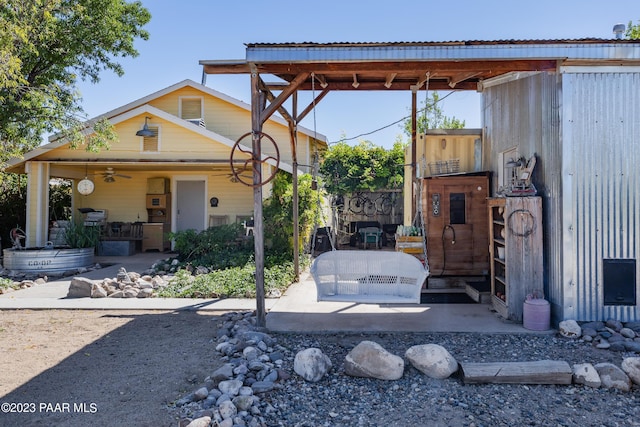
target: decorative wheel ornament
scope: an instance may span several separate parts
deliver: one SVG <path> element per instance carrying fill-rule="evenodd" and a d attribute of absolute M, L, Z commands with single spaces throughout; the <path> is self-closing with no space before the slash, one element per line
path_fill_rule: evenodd
<path fill-rule="evenodd" d="M 280 156 L 278 147 L 275 141 L 268 134 L 261 132 L 257 134 L 261 142 L 265 139 L 269 141 L 273 147 L 274 156 L 270 155 L 265 156 L 261 159 L 255 159 L 252 151 L 245 149 L 241 144 L 242 140 L 249 136 L 253 136 L 254 132 L 248 132 L 238 138 L 231 151 L 230 161 L 231 169 L 234 179 L 243 184 L 250 187 L 259 187 L 264 185 L 274 179 L 279 168 Z M 272 173 L 266 179 L 262 179 L 260 183 L 255 183 L 240 175 L 240 171 L 249 170 L 254 171 L 266 164 L 270 160 L 275 161 L 275 167 Z M 236 163 L 241 163 L 244 167 L 236 167 Z M 248 158 L 238 159 L 239 156 L 248 156 Z"/>

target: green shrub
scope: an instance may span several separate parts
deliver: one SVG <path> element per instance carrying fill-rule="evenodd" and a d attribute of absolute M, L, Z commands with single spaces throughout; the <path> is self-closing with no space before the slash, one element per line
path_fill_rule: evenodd
<path fill-rule="evenodd" d="M 100 227 L 88 227 L 79 222 L 72 221 L 65 230 L 64 234 L 66 243 L 70 248 L 88 248 L 97 247 L 100 237 Z"/>
<path fill-rule="evenodd" d="M 241 267 L 234 267 L 194 276 L 186 270 L 179 270 L 176 274 L 170 285 L 162 289 L 157 295 L 161 297 L 202 298 L 255 298 L 256 294 L 255 271 L 255 264 L 250 262 Z M 294 271 L 292 262 L 265 268 L 265 292 L 267 296 L 276 289 L 282 292 L 294 281 Z"/>
<path fill-rule="evenodd" d="M 0 278 L 0 289 L 7 289 L 11 288 L 13 289 L 17 289 L 19 288 L 15 283 L 14 285 L 14 281 L 8 278 Z"/>
<path fill-rule="evenodd" d="M 177 258 L 184 264 L 200 265 L 217 270 L 245 265 L 251 257 L 253 252 L 253 242 L 249 239 L 238 238 L 245 232 L 241 224 L 229 224 L 209 228 L 201 232 L 193 230 L 188 230 L 171 233 L 170 237 L 174 242 L 174 249 L 178 254 Z"/>

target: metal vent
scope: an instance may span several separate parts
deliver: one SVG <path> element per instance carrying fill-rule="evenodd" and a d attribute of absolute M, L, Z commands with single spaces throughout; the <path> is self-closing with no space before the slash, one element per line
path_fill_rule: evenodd
<path fill-rule="evenodd" d="M 603 259 L 603 281 L 604 305 L 636 305 L 636 259 Z"/>
<path fill-rule="evenodd" d="M 195 119 L 187 119 L 187 121 L 200 127 L 205 128 L 205 122 L 203 118 L 197 118 Z"/>

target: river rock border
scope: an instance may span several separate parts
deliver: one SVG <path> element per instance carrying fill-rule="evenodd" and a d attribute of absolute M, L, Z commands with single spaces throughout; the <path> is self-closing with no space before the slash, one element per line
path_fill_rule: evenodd
<path fill-rule="evenodd" d="M 178 426 L 183 427 L 215 426 L 228 427 L 239 425 L 253 427 L 267 426 L 265 416 L 278 414 L 268 401 L 268 392 L 284 387 L 284 383 L 295 374 L 310 382 L 318 382 L 333 369 L 333 362 L 318 348 L 308 348 L 300 351 L 295 355 L 293 373 L 287 370 L 284 363 L 285 357 L 290 357 L 289 350 L 279 345 L 276 339 L 263 328 L 257 328 L 254 312 L 234 312 L 223 315 L 216 345 L 216 350 L 224 364 L 210 374 L 198 388 L 169 405 L 169 409 L 180 419 Z M 459 371 L 459 364 L 445 348 L 436 344 L 415 345 L 405 351 L 404 358 L 388 352 L 376 342 L 363 340 L 350 351 L 344 362 L 345 375 L 373 378 L 391 382 L 402 377 L 405 367 L 405 360 L 418 371 L 432 378 L 448 380 Z M 610 363 L 583 363 L 573 365 L 572 383 L 588 387 L 614 389 L 620 391 L 630 391 L 634 384 L 640 385 L 640 357 L 628 357 L 623 359 L 621 366 Z"/>

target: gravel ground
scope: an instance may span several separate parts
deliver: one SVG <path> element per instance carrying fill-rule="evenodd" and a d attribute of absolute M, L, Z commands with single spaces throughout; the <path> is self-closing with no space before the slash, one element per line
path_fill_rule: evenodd
<path fill-rule="evenodd" d="M 472 334 L 464 333 L 395 333 L 391 334 L 347 334 L 327 335 L 275 334 L 278 344 L 288 349 L 284 368 L 293 373 L 293 360 L 297 351 L 316 346 L 331 358 L 333 371 L 317 383 L 307 382 L 294 373 L 279 389 L 261 397 L 277 410 L 265 418 L 269 426 L 523 426 L 640 426 L 640 390 L 636 385 L 630 393 L 609 389 L 596 389 L 579 385 L 544 385 L 464 384 L 457 375 L 444 380 L 431 379 L 415 369 L 405 360 L 405 374 L 401 380 L 387 381 L 349 377 L 344 374 L 343 363 L 348 352 L 363 340 L 375 341 L 394 354 L 402 356 L 410 346 L 431 343 L 442 345 L 460 362 L 510 362 L 544 360 L 563 360 L 570 364 L 611 362 L 619 366 L 623 358 L 638 355 L 597 349 L 586 343 L 549 334 L 543 335 Z"/>

